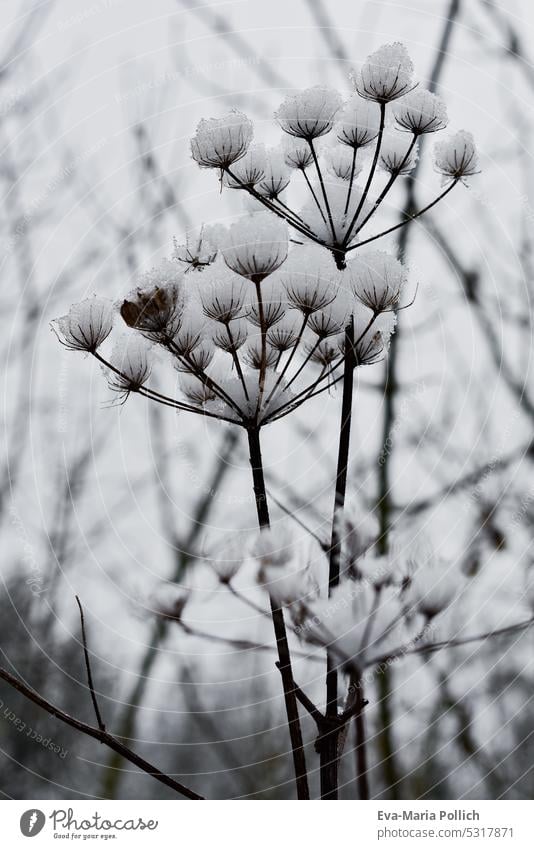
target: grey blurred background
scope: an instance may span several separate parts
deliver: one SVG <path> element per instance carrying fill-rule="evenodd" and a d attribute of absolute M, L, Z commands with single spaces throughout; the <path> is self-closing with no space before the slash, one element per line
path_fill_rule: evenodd
<path fill-rule="evenodd" d="M 84 601 L 99 700 L 108 726 L 151 761 L 209 797 L 287 798 L 293 795 L 283 705 L 272 656 L 189 635 L 156 612 L 192 589 L 184 618 L 191 627 L 221 636 L 270 642 L 270 625 L 220 587 L 201 554 L 256 524 L 245 445 L 222 426 L 155 410 L 134 396 L 125 407 L 109 407 L 109 391 L 96 364 L 59 348 L 48 321 L 93 291 L 117 299 L 131 287 L 133 276 L 172 252 L 172 240 L 205 223 L 229 220 L 242 209 L 239 193 L 220 193 L 213 172 L 200 172 L 189 156 L 189 139 L 201 117 L 219 116 L 235 105 L 255 121 L 257 138 L 274 143 L 279 137 L 272 112 L 290 90 L 322 83 L 349 93 L 348 72 L 382 43 L 401 39 L 411 53 L 423 84 L 436 74 L 454 128 L 474 132 L 483 170 L 468 189 L 459 186 L 429 218 L 412 225 L 400 245 L 393 235 L 386 247 L 402 253 L 419 288 L 415 305 L 402 314 L 391 359 L 359 375 L 349 487 L 353 510 L 377 513 L 384 534 L 426 535 L 466 576 L 466 591 L 444 627 L 451 635 L 474 633 L 524 620 L 523 573 L 532 556 L 534 387 L 531 367 L 534 222 L 532 7 L 526 0 L 424 0 L 401 3 L 357 0 L 243 0 L 203 4 L 185 0 L 3 1 L 0 30 L 0 214 L 2 405 L 0 472 L 0 649 L 3 665 L 68 711 L 92 722 L 74 594 Z M 372 784 L 378 798 L 529 798 L 533 792 L 532 635 L 527 634 L 404 661 L 374 680 L 368 695 Z M 171 798 L 171 794 L 93 741 L 77 736 L 3 685 L 0 689 L 0 792 L 7 798 Z M 264 456 L 270 493 L 318 534 L 327 536 L 334 481 L 339 398 L 335 393 L 264 431 Z M 428 144 L 415 179 L 401 181 L 385 213 L 393 222 L 413 199 L 419 205 L 438 191 Z M 296 678 L 321 700 L 323 667 L 298 659 Z M 343 766 L 341 798 L 354 797 L 352 757 Z M 251 570 L 242 570 L 239 587 L 261 602 Z M 317 783 L 312 726 L 304 725 L 313 784 Z M 273 504 L 275 522 L 285 515 Z"/>

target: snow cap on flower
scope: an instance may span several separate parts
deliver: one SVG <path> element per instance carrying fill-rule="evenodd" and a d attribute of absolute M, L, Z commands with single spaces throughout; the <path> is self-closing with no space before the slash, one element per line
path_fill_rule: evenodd
<path fill-rule="evenodd" d="M 362 169 L 362 164 L 359 160 L 354 160 L 353 152 L 345 145 L 338 145 L 328 148 L 324 152 L 324 157 L 328 171 L 341 180 L 348 181 L 358 176 Z"/>
<path fill-rule="evenodd" d="M 349 311 L 347 301 L 345 297 L 338 295 L 328 306 L 321 310 L 317 311 L 310 315 L 307 327 L 313 333 L 321 340 L 334 336 L 344 331 L 349 317 Z"/>
<path fill-rule="evenodd" d="M 351 286 L 355 295 L 363 304 L 376 313 L 391 309 L 398 305 L 406 275 L 402 263 L 390 254 L 380 251 L 369 251 L 358 255 L 356 259 L 350 263 L 348 270 Z"/>
<path fill-rule="evenodd" d="M 245 314 L 245 303 L 247 295 L 245 285 L 242 278 L 234 273 L 223 263 L 216 263 L 207 273 L 207 286 L 203 286 L 200 296 L 204 315 L 214 321 L 226 324 Z"/>
<path fill-rule="evenodd" d="M 290 135 L 308 140 L 312 140 L 326 134 L 332 129 L 336 115 L 342 103 L 340 94 L 336 91 L 326 87 L 316 86 L 302 91 L 294 95 L 289 95 L 283 102 L 275 114 L 277 120 L 283 130 Z"/>
<path fill-rule="evenodd" d="M 337 272 L 331 256 L 318 246 L 307 246 L 291 251 L 281 273 L 280 277 L 287 294 L 287 298 L 290 306 L 301 311 L 305 315 L 309 315 L 328 306 L 334 299 L 337 293 L 336 280 Z"/>
<path fill-rule="evenodd" d="M 160 264 L 138 277 L 137 286 L 123 302 L 119 311 L 127 326 L 137 330 L 152 341 L 162 341 L 175 335 L 181 326 L 184 304 L 183 273 L 176 264 L 168 260 L 163 260 Z"/>
<path fill-rule="evenodd" d="M 251 144 L 246 153 L 242 158 L 233 165 L 232 170 L 232 175 L 226 174 L 224 180 L 225 184 L 234 189 L 245 188 L 253 188 L 264 176 L 267 165 L 267 153 L 263 144 L 258 143 L 256 144 Z"/>
<path fill-rule="evenodd" d="M 383 313 L 377 316 L 368 308 L 363 305 L 359 305 L 353 311 L 354 329 L 354 341 L 357 366 L 374 364 L 386 353 L 389 347 L 390 339 L 395 327 L 395 316 L 393 312 Z M 345 348 L 345 333 L 338 337 L 339 348 L 342 353 Z"/>
<path fill-rule="evenodd" d="M 397 591 L 390 587 L 384 587 L 377 602 L 375 589 L 367 582 L 345 580 L 332 590 L 331 598 L 314 601 L 309 605 L 309 615 L 300 633 L 310 641 L 329 647 L 338 665 L 342 667 L 355 667 L 360 669 L 381 655 L 393 652 L 405 644 L 407 634 L 402 615 L 402 607 Z"/>
<path fill-rule="evenodd" d="M 396 41 L 396 43 L 384 45 L 368 57 L 354 80 L 358 94 L 363 98 L 380 103 L 386 103 L 397 99 L 408 93 L 413 87 L 413 64 L 404 45 Z"/>
<path fill-rule="evenodd" d="M 216 395 L 209 383 L 201 380 L 193 374 L 189 373 L 182 373 L 180 376 L 179 385 L 182 392 L 189 402 L 200 407 L 216 398 Z"/>
<path fill-rule="evenodd" d="M 241 348 L 249 336 L 249 327 L 247 322 L 244 318 L 234 319 L 234 320 L 223 326 L 216 327 L 212 334 L 213 341 L 216 347 L 228 353 L 234 353 Z"/>
<path fill-rule="evenodd" d="M 290 182 L 291 176 L 290 169 L 285 160 L 284 155 L 280 149 L 275 148 L 268 151 L 266 165 L 264 171 L 264 175 L 260 181 L 257 189 L 260 194 L 270 199 L 275 199 L 286 189 Z"/>
<path fill-rule="evenodd" d="M 383 169 L 394 175 L 404 175 L 410 173 L 413 169 L 417 161 L 417 144 L 413 145 L 413 139 L 409 136 L 399 131 L 391 131 L 384 134 L 380 151 L 380 164 Z"/>
<path fill-rule="evenodd" d="M 291 136 L 285 136 L 282 141 L 282 146 L 285 162 L 290 168 L 304 170 L 310 166 L 313 162 L 313 155 L 310 146 L 306 140 Z"/>
<path fill-rule="evenodd" d="M 144 386 L 151 374 L 152 366 L 151 347 L 146 339 L 138 335 L 125 335 L 116 342 L 110 358 L 110 364 L 114 370 L 106 369 L 109 387 L 117 392 L 122 400 L 126 400 L 130 392 L 135 392 Z"/>
<path fill-rule="evenodd" d="M 448 120 L 446 106 L 443 100 L 436 95 L 427 90 L 417 88 L 395 103 L 394 111 L 395 120 L 400 127 L 416 135 L 435 132 L 443 129 L 447 126 Z"/>
<path fill-rule="evenodd" d="M 295 544 L 293 535 L 287 527 L 279 524 L 276 528 L 269 529 L 259 532 L 252 547 L 252 556 L 258 561 L 259 567 L 257 577 L 258 583 L 265 588 L 277 606 L 291 606 L 296 605 L 315 594 L 316 589 L 310 569 L 306 559 L 303 554 Z"/>
<path fill-rule="evenodd" d="M 203 225 L 198 232 L 190 232 L 186 234 L 186 244 L 179 244 L 175 238 L 174 243 L 173 259 L 181 266 L 186 273 L 192 270 L 201 270 L 214 262 L 216 258 L 223 227 L 219 224 Z"/>
<path fill-rule="evenodd" d="M 292 310 L 267 331 L 267 341 L 271 347 L 280 353 L 290 350 L 297 342 L 302 325 L 302 319 Z"/>
<path fill-rule="evenodd" d="M 473 137 L 471 133 L 461 130 L 449 138 L 437 143 L 434 148 L 435 169 L 444 176 L 444 182 L 450 180 L 462 180 L 479 173 L 479 165 L 478 156 Z"/>
<path fill-rule="evenodd" d="M 174 353 L 180 356 L 189 356 L 193 350 L 200 345 L 206 333 L 207 320 L 203 313 L 200 303 L 190 300 L 184 312 L 180 328 L 172 340 L 172 349 Z"/>
<path fill-rule="evenodd" d="M 261 338 L 258 336 L 249 340 L 243 351 L 243 359 L 250 368 L 259 371 L 262 367 L 262 363 L 267 368 L 273 368 L 277 363 L 279 356 L 278 351 L 267 344 L 265 350 L 265 363 L 264 360 L 264 352 Z"/>
<path fill-rule="evenodd" d="M 252 122 L 242 113 L 232 109 L 225 117 L 200 120 L 195 135 L 191 140 L 191 150 L 193 158 L 201 167 L 226 169 L 245 155 L 253 137 L 253 129 Z"/>
<path fill-rule="evenodd" d="M 214 557 L 210 558 L 210 564 L 222 585 L 226 585 L 230 583 L 240 570 L 244 562 L 246 555 L 245 541 L 238 536 L 238 537 L 223 545 Z"/>
<path fill-rule="evenodd" d="M 287 257 L 288 245 L 288 234 L 287 225 L 269 213 L 257 213 L 232 225 L 228 231 L 226 243 L 222 250 L 225 262 L 236 273 L 251 280 L 260 281 L 280 267 Z"/>
<path fill-rule="evenodd" d="M 338 140 L 349 147 L 358 148 L 367 146 L 378 136 L 380 125 L 380 110 L 378 105 L 372 101 L 362 100 L 359 95 L 355 94 L 348 100 L 339 116 L 339 120 L 336 126 L 336 132 Z"/>
<path fill-rule="evenodd" d="M 94 353 L 111 333 L 113 322 L 113 304 L 109 299 L 93 296 L 71 306 L 68 314 L 52 322 L 52 328 L 63 345 L 69 349 Z"/>
<path fill-rule="evenodd" d="M 409 585 L 406 601 L 409 605 L 430 620 L 445 610 L 453 602 L 459 591 L 458 583 L 459 576 L 444 559 L 434 554 L 427 562 L 419 564 Z"/>

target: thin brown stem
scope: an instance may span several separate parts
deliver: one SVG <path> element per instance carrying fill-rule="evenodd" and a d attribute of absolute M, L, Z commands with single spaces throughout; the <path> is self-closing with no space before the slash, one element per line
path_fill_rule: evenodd
<path fill-rule="evenodd" d="M 43 698 L 35 691 L 5 669 L 0 666 L 0 678 L 26 698 L 65 724 L 84 734 L 97 740 L 135 765 L 143 772 L 151 776 L 156 780 L 172 789 L 186 798 L 194 800 L 201 800 L 205 798 L 164 773 L 147 761 L 142 758 L 122 743 L 107 731 L 89 725 L 68 714 L 52 703 Z"/>
<path fill-rule="evenodd" d="M 76 594 L 75 598 L 79 609 L 84 657 L 85 661 L 88 684 L 98 727 L 101 731 L 105 732 L 105 725 L 102 719 L 95 691 L 92 674 L 88 649 L 83 608 L 79 598 Z"/>
<path fill-rule="evenodd" d="M 385 122 L 386 104 L 380 103 L 380 125 L 376 143 L 374 155 L 366 183 L 356 210 L 349 226 L 347 230 L 343 241 L 343 245 L 346 249 L 349 244 L 353 229 L 356 224 L 369 192 L 377 166 L 385 127 Z"/>

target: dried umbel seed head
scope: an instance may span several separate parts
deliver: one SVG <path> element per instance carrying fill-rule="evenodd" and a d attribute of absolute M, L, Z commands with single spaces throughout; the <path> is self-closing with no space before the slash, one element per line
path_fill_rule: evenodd
<path fill-rule="evenodd" d="M 348 306 L 345 298 L 337 297 L 329 306 L 322 310 L 313 313 L 310 317 L 307 325 L 310 331 L 314 333 L 321 340 L 337 335 L 343 331 L 349 319 L 349 315 Z"/>
<path fill-rule="evenodd" d="M 212 361 L 215 353 L 215 347 L 212 339 L 204 338 L 182 359 L 176 360 L 175 366 L 178 371 L 192 372 L 196 373 L 205 371 Z"/>
<path fill-rule="evenodd" d="M 235 162 L 245 155 L 253 137 L 253 127 L 251 121 L 243 114 L 235 110 L 218 119 L 202 119 L 198 125 L 195 136 L 191 140 L 191 150 L 193 158 L 201 167 L 227 169 Z"/>
<path fill-rule="evenodd" d="M 269 330 L 267 334 L 267 341 L 271 347 L 281 353 L 288 351 L 297 343 L 302 326 L 302 319 L 293 311 L 291 311 L 272 327 Z"/>
<path fill-rule="evenodd" d="M 203 381 L 194 375 L 187 373 L 183 373 L 180 377 L 179 385 L 182 392 L 188 401 L 196 405 L 201 407 L 208 402 L 215 400 L 216 395 L 208 381 Z"/>
<path fill-rule="evenodd" d="M 225 182 L 228 187 L 236 189 L 243 188 L 252 188 L 263 179 L 267 166 L 267 156 L 264 144 L 252 144 L 245 155 L 237 162 L 232 166 L 232 175 L 228 174 L 225 175 Z"/>
<path fill-rule="evenodd" d="M 379 251 L 371 251 L 359 255 L 348 267 L 348 273 L 352 289 L 356 297 L 367 307 L 375 313 L 383 312 L 394 308 L 398 305 L 406 277 L 404 268 L 401 262 L 389 254 Z"/>
<path fill-rule="evenodd" d="M 201 343 L 205 337 L 207 321 L 199 304 L 190 302 L 184 312 L 182 324 L 180 328 L 171 341 L 169 348 L 176 356 L 189 356 Z"/>
<path fill-rule="evenodd" d="M 173 259 L 180 264 L 186 273 L 190 271 L 201 270 L 215 262 L 223 228 L 217 224 L 212 225 L 204 225 L 199 232 L 186 234 L 186 244 L 179 244 L 174 239 Z"/>
<path fill-rule="evenodd" d="M 434 556 L 431 561 L 419 566 L 416 570 L 406 596 L 406 603 L 430 620 L 444 611 L 453 602 L 459 591 L 459 575 L 442 559 Z"/>
<path fill-rule="evenodd" d="M 384 313 L 377 316 L 370 310 L 363 306 L 354 311 L 353 316 L 354 348 L 357 366 L 370 365 L 378 361 L 388 350 L 390 339 L 395 327 L 395 317 L 393 313 Z M 338 336 L 339 349 L 343 353 L 345 349 L 345 334 Z"/>
<path fill-rule="evenodd" d="M 246 554 L 245 540 L 238 538 L 222 547 L 215 558 L 210 559 L 210 564 L 222 585 L 228 585 L 238 573 L 244 562 Z"/>
<path fill-rule="evenodd" d="M 130 393 L 139 391 L 147 382 L 151 374 L 152 366 L 150 347 L 147 341 L 139 336 L 125 336 L 117 341 L 110 358 L 111 370 L 107 369 L 108 381 L 110 388 L 117 392 L 123 401 Z"/>
<path fill-rule="evenodd" d="M 288 96 L 274 115 L 283 130 L 290 135 L 308 140 L 312 140 L 328 133 L 332 129 L 336 115 L 342 103 L 340 94 L 335 90 L 320 86 L 316 86 L 302 91 L 295 95 Z"/>
<path fill-rule="evenodd" d="M 410 173 L 416 165 L 418 153 L 417 146 L 409 136 L 398 131 L 392 131 L 384 134 L 383 141 L 380 150 L 380 164 L 383 169 L 393 175 L 404 175 Z"/>
<path fill-rule="evenodd" d="M 242 278 L 236 275 L 225 266 L 219 266 L 216 273 L 210 274 L 210 285 L 203 290 L 200 297 L 204 314 L 209 318 L 214 321 L 226 324 L 245 314 L 246 290 Z"/>
<path fill-rule="evenodd" d="M 304 170 L 314 163 L 313 154 L 309 144 L 306 140 L 297 138 L 292 136 L 287 136 L 282 140 L 285 162 L 290 168 Z"/>
<path fill-rule="evenodd" d="M 275 282 L 271 279 L 264 282 L 261 287 L 261 311 L 259 301 L 253 301 L 247 314 L 248 320 L 255 326 L 259 328 L 263 327 L 269 329 L 275 326 L 284 316 L 287 309 L 287 305 L 285 297 L 285 291 L 278 281 Z"/>
<path fill-rule="evenodd" d="M 356 178 L 363 168 L 361 162 L 355 160 L 353 151 L 346 146 L 338 145 L 326 150 L 324 156 L 327 168 L 334 176 L 341 180 L 348 181 Z"/>
<path fill-rule="evenodd" d="M 281 280 L 286 292 L 289 305 L 300 311 L 305 315 L 309 315 L 328 306 L 336 298 L 337 290 L 334 282 L 336 278 L 336 270 L 332 259 L 320 248 L 313 246 L 309 246 L 296 251 L 292 251 L 281 273 Z"/>
<path fill-rule="evenodd" d="M 53 321 L 51 325 L 61 343 L 69 349 L 94 353 L 107 338 L 111 332 L 113 324 L 113 304 L 109 299 L 93 296 L 73 305 L 67 315 Z"/>
<path fill-rule="evenodd" d="M 386 44 L 369 56 L 354 80 L 358 94 L 363 98 L 380 103 L 386 103 L 397 99 L 408 93 L 413 87 L 413 64 L 403 44 L 397 42 L 392 44 Z"/>
<path fill-rule="evenodd" d="M 429 91 L 422 89 L 416 89 L 397 102 L 394 107 L 395 120 L 400 127 L 416 135 L 435 132 L 443 129 L 447 126 L 448 120 L 446 106 L 442 99 Z"/>
<path fill-rule="evenodd" d="M 259 182 L 257 189 L 260 194 L 270 199 L 275 199 L 286 189 L 290 182 L 291 176 L 290 168 L 286 163 L 283 154 L 281 150 L 276 149 L 269 151 L 264 176 Z"/>
<path fill-rule="evenodd" d="M 362 100 L 357 94 L 351 97 L 345 105 L 339 117 L 339 121 L 336 127 L 337 138 L 343 144 L 356 149 L 367 146 L 378 137 L 380 125 L 380 110 L 378 105 L 371 101 Z"/>
<path fill-rule="evenodd" d="M 218 326 L 214 331 L 212 335 L 214 344 L 220 349 L 228 353 L 234 353 L 241 348 L 246 341 L 249 335 L 249 327 L 245 319 L 236 319 L 223 326 Z"/>
<path fill-rule="evenodd" d="M 341 666 L 360 669 L 377 657 L 399 649 L 407 642 L 408 634 L 402 611 L 402 606 L 397 589 L 385 587 L 377 600 L 376 591 L 368 582 L 344 580 L 333 590 L 329 599 L 318 599 L 310 603 L 308 615 L 301 632 L 309 641 L 328 646 L 337 663 Z"/>
<path fill-rule="evenodd" d="M 139 331 L 152 341 L 161 341 L 176 335 L 181 325 L 184 303 L 182 275 L 173 263 L 165 260 L 160 266 L 140 276 L 137 288 L 123 302 L 120 309 L 121 316 L 128 326 Z"/>
<path fill-rule="evenodd" d="M 228 233 L 226 243 L 222 250 L 225 262 L 234 272 L 255 282 L 259 282 L 280 267 L 287 257 L 288 247 L 288 236 L 287 225 L 269 213 L 257 213 L 232 225 Z"/>
<path fill-rule="evenodd" d="M 279 360 L 279 353 L 268 345 L 266 346 L 265 355 L 265 360 L 261 339 L 257 338 L 249 341 L 244 350 L 243 359 L 250 368 L 257 370 L 262 369 L 262 364 L 267 368 L 273 368 Z"/>
<path fill-rule="evenodd" d="M 328 367 L 335 361 L 341 358 L 341 354 L 339 342 L 339 337 L 332 339 L 326 339 L 317 345 L 308 343 L 307 348 L 307 355 L 309 353 L 310 361 L 319 365 L 324 368 Z"/>
<path fill-rule="evenodd" d="M 434 148 L 435 169 L 444 176 L 444 182 L 462 180 L 479 173 L 479 165 L 478 156 L 472 134 L 465 131 L 460 131 L 449 138 L 436 144 Z"/>

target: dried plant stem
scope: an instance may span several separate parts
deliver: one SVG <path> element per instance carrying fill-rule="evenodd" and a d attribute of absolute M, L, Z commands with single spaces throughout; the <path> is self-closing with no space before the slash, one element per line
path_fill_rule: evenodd
<path fill-rule="evenodd" d="M 370 799 L 370 790 L 369 786 L 366 741 L 366 736 L 363 683 L 361 678 L 354 682 L 356 689 L 357 707 L 355 715 L 355 721 L 356 743 L 355 747 L 356 769 L 356 780 L 358 792 L 358 797 L 361 801 Z"/>
<path fill-rule="evenodd" d="M 42 708 L 65 724 L 84 734 L 97 740 L 116 752 L 122 757 L 135 765 L 142 771 L 189 799 L 200 800 L 204 798 L 164 773 L 124 745 L 107 731 L 89 725 L 71 716 L 43 698 L 35 691 L 5 669 L 0 666 L 0 678 L 32 702 Z"/>
<path fill-rule="evenodd" d="M 341 541 L 339 531 L 339 522 L 344 507 L 346 490 L 351 428 L 354 369 L 356 365 L 354 347 L 354 329 L 352 319 L 345 331 L 345 357 L 341 419 L 331 541 L 329 556 L 329 595 L 339 583 L 340 571 Z M 333 722 L 333 732 L 324 736 L 320 749 L 320 765 L 321 799 L 338 799 L 338 742 L 339 730 Z M 338 720 L 338 686 L 337 663 L 331 651 L 327 649 L 326 700 L 326 716 L 330 721 Z"/>
<path fill-rule="evenodd" d="M 298 799 L 309 799 L 309 790 L 301 727 L 292 669 L 291 659 L 283 613 L 284 611 L 271 600 L 271 612 L 278 652 L 279 666 L 284 692 L 285 704 L 292 749 Z M 264 477 L 260 442 L 259 427 L 253 426 L 247 430 L 249 440 L 250 460 L 257 513 L 260 529 L 269 529 L 270 521 Z"/>

